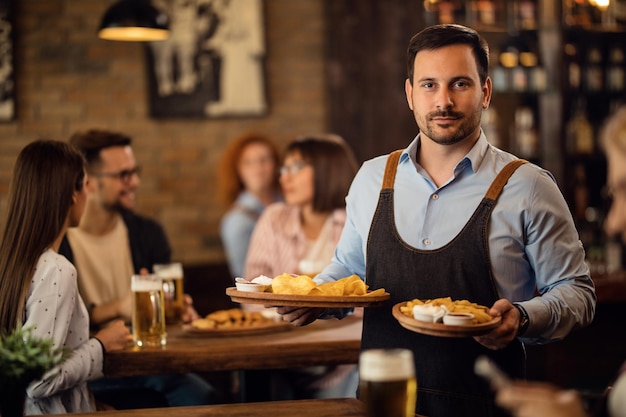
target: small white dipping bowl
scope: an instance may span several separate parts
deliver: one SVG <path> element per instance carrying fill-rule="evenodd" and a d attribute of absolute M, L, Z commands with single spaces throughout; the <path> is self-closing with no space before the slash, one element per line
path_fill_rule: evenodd
<path fill-rule="evenodd" d="M 238 291 L 249 292 L 264 292 L 267 287 L 268 286 L 254 283 L 246 283 L 236 282 L 236 288 Z"/>
<path fill-rule="evenodd" d="M 450 312 L 443 316 L 443 323 L 447 325 L 465 326 L 473 324 L 474 315 L 470 313 L 458 313 Z"/>
<path fill-rule="evenodd" d="M 413 308 L 413 316 L 416 320 L 428 322 L 440 322 L 443 316 L 447 313 L 447 309 L 443 306 L 421 305 L 415 305 Z"/>

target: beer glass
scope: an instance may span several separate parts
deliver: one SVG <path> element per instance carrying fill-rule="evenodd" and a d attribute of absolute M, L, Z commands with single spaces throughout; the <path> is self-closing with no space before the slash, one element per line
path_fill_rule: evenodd
<path fill-rule="evenodd" d="M 133 275 L 131 279 L 132 301 L 133 306 L 132 315 L 132 320 L 133 336 L 135 344 L 140 347 L 160 347 L 166 345 L 166 326 L 165 322 L 163 289 L 161 279 L 159 276 L 152 274 L 150 275 Z"/>
<path fill-rule="evenodd" d="M 167 324 L 173 324 L 182 322 L 182 318 L 184 310 L 183 270 L 182 263 L 171 263 L 167 264 L 155 264 L 153 267 L 154 273 L 158 275 L 162 281 L 163 290 L 165 305 L 165 315 Z"/>
<path fill-rule="evenodd" d="M 372 349 L 363 351 L 360 356 L 359 365 L 359 397 L 365 404 L 367 417 L 413 417 L 415 412 L 417 389 L 412 351 L 404 349 Z"/>

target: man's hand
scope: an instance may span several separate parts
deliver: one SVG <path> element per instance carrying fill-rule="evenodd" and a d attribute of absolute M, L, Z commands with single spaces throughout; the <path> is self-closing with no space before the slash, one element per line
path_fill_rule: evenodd
<path fill-rule="evenodd" d="M 280 307 L 277 307 L 276 310 L 283 318 L 283 320 L 288 322 L 294 326 L 303 326 L 309 324 L 313 322 L 324 312 L 325 308 L 311 308 L 295 307 L 284 306 Z"/>
<path fill-rule="evenodd" d="M 199 315 L 193 306 L 193 301 L 190 295 L 184 293 L 184 304 L 183 308 L 182 319 L 184 323 L 188 323 L 194 320 L 199 318 Z"/>
<path fill-rule="evenodd" d="M 512 385 L 499 389 L 496 396 L 496 403 L 511 412 L 514 417 L 586 417 L 589 415 L 585 412 L 582 400 L 576 392 L 570 390 L 566 391 L 545 383 L 531 382 L 515 382 Z"/>
<path fill-rule="evenodd" d="M 516 336 L 520 321 L 520 315 L 518 310 L 512 303 L 505 299 L 500 299 L 494 303 L 489 312 L 492 317 L 502 316 L 502 320 L 500 325 L 488 333 L 483 335 L 473 337 L 477 342 L 490 349 L 497 350 L 504 348 L 514 340 Z"/>

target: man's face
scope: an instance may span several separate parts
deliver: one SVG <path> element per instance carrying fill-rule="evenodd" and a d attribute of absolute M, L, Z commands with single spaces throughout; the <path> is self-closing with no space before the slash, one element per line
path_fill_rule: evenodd
<path fill-rule="evenodd" d="M 608 149 L 607 156 L 608 167 L 607 178 L 607 182 L 612 195 L 612 203 L 604 225 L 606 233 L 610 236 L 621 235 L 622 241 L 626 244 L 626 156 L 621 149 Z"/>
<path fill-rule="evenodd" d="M 90 181 L 89 190 L 92 198 L 95 198 L 103 209 L 110 211 L 119 211 L 120 209 L 133 210 L 135 207 L 136 191 L 140 183 L 140 181 L 137 171 L 137 166 L 131 146 L 114 146 L 116 147 L 105 148 L 100 152 L 101 164 L 92 170 L 92 175 L 90 175 Z"/>
<path fill-rule="evenodd" d="M 476 138 L 479 130 L 482 111 L 488 107 L 491 95 L 491 82 L 488 78 L 485 85 L 481 85 L 476 62 L 471 49 L 468 45 L 452 45 L 433 50 L 422 50 L 415 57 L 413 85 L 407 80 L 405 84 L 406 97 L 422 135 L 422 139 L 429 139 L 441 145 L 452 145 L 460 142 L 467 138 Z"/>

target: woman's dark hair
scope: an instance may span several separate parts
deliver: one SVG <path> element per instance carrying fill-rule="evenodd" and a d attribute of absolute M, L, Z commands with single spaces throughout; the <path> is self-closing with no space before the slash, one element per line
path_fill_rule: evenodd
<path fill-rule="evenodd" d="M 318 212 L 328 212 L 340 208 L 345 208 L 345 199 L 352 181 L 357 171 L 358 167 L 354 154 L 345 141 L 339 135 L 320 135 L 303 137 L 290 143 L 285 150 L 285 156 L 294 152 L 299 152 L 303 160 L 311 165 L 314 170 L 314 194 L 313 209 Z"/>
<path fill-rule="evenodd" d="M 415 58 L 418 53 L 423 50 L 433 50 L 452 45 L 463 44 L 471 47 L 475 58 L 480 79 L 481 84 L 484 84 L 488 76 L 489 58 L 489 48 L 485 39 L 478 34 L 475 30 L 461 25 L 453 24 L 444 24 L 427 27 L 412 37 L 407 50 L 407 75 L 410 83 L 413 84 L 414 66 Z"/>
<path fill-rule="evenodd" d="M 38 140 L 27 145 L 19 154 L 14 168 L 12 181 L 8 197 L 7 216 L 0 246 L 0 332 L 8 333 L 22 323 L 24 308 L 29 287 L 38 258 L 53 244 L 62 231 L 71 206 L 74 191 L 80 191 L 84 188 L 85 161 L 79 150 L 67 143 L 50 140 Z"/>

